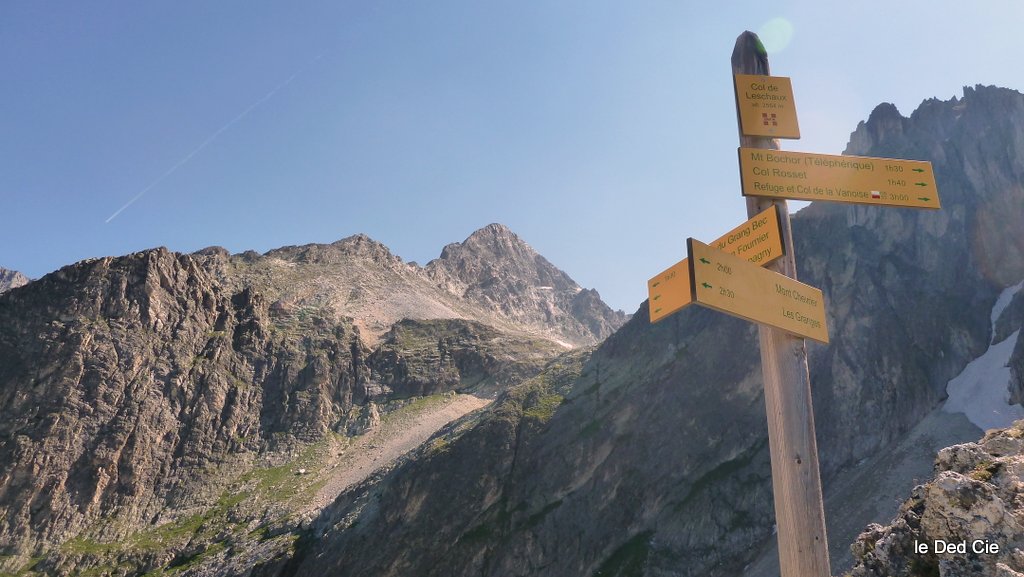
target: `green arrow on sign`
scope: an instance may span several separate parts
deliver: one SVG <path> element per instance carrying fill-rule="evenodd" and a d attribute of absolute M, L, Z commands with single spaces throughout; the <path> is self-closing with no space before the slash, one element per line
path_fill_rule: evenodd
<path fill-rule="evenodd" d="M 653 300 L 658 300 L 661 296 L 660 294 L 655 296 L 654 295 Z"/>
<path fill-rule="evenodd" d="M 918 197 L 918 201 L 919 200 L 927 202 L 931 199 L 927 197 Z"/>
<path fill-rule="evenodd" d="M 709 289 L 713 288 L 712 285 L 709 284 L 705 282 L 702 282 L 702 286 L 707 289 Z"/>
<path fill-rule="evenodd" d="M 708 260 L 702 257 L 702 258 L 699 259 L 702 263 L 707 264 L 711 264 L 711 261 Z"/>
<path fill-rule="evenodd" d="M 920 168 L 913 168 L 912 171 L 920 173 L 923 173 L 924 171 L 924 169 Z"/>
<path fill-rule="evenodd" d="M 657 309 L 655 309 L 655 313 L 657 313 L 661 311 L 662 310 L 660 307 Z"/>
<path fill-rule="evenodd" d="M 926 184 L 928 183 L 921 182 L 917 182 L 919 183 L 915 183 L 915 185 L 923 187 L 928 185 Z"/>

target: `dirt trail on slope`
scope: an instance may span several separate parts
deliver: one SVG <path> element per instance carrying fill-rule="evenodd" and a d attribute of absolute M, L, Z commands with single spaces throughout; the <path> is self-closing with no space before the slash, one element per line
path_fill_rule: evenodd
<path fill-rule="evenodd" d="M 466 394 L 451 394 L 416 402 L 394 412 L 382 416 L 381 423 L 365 434 L 348 440 L 338 442 L 333 448 L 324 474 L 328 477 L 327 483 L 319 489 L 305 510 L 309 512 L 323 509 L 345 490 L 361 482 L 378 470 L 389 465 L 408 452 L 414 449 L 447 424 L 473 411 L 489 405 L 493 400 Z"/>

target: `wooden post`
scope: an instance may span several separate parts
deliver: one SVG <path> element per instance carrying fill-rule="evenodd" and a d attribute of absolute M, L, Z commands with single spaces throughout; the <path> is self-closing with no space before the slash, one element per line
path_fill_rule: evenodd
<path fill-rule="evenodd" d="M 767 414 L 772 476 L 781 577 L 830 577 L 830 570 L 806 348 L 804 340 L 781 330 L 759 324 L 759 336 Z M 770 75 L 767 53 L 756 34 L 746 31 L 737 38 L 731 60 L 733 74 Z M 788 277 L 797 278 L 791 225 L 786 201 L 747 197 L 748 216 L 752 217 L 774 203 L 779 209 L 786 254 L 767 267 Z M 745 147 L 779 150 L 778 140 L 770 138 L 743 136 L 737 107 L 737 121 L 740 128 L 740 144 Z"/>

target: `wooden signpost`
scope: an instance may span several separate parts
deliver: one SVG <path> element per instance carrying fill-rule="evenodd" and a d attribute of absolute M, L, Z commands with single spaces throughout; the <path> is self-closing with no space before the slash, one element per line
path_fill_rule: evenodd
<path fill-rule="evenodd" d="M 653 323 L 693 302 L 758 324 L 780 562 L 781 577 L 829 577 L 830 571 L 805 338 L 829 343 L 822 291 L 797 281 L 792 232 L 786 198 L 936 209 L 940 207 L 931 163 L 919 161 L 815 154 L 780 151 L 777 138 L 800 138 L 790 79 L 771 76 L 766 51 L 756 35 L 746 31 L 738 37 L 732 56 L 740 145 L 741 190 L 747 199 L 748 221 L 709 245 L 688 239 L 688 257 L 648 281 L 650 319 Z"/>

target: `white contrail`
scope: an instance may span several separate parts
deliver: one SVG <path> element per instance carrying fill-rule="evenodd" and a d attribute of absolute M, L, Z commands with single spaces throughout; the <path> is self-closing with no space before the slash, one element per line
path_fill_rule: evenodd
<path fill-rule="evenodd" d="M 105 223 L 109 223 L 120 214 L 163 180 L 178 170 L 219 136 L 254 110 L 274 96 L 275 94 L 293 81 L 305 67 L 302 67 L 283 82 L 279 84 L 224 125 L 207 138 L 203 142 L 137 194 L 105 220 Z M 311 63 L 320 59 L 324 54 L 322 53 L 309 62 Z"/>

